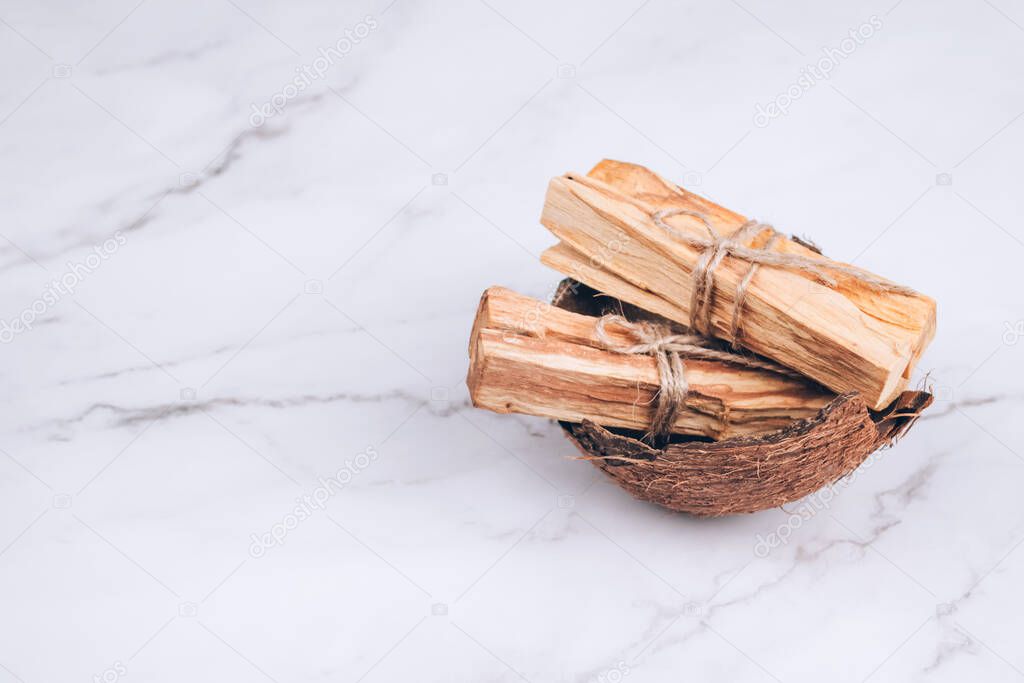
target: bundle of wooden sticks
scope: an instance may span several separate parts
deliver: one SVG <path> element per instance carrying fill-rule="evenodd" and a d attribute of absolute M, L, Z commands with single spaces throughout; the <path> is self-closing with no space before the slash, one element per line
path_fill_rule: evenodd
<path fill-rule="evenodd" d="M 468 383 L 474 405 L 500 412 L 515 412 L 636 430 L 657 441 L 679 433 L 716 440 L 771 432 L 814 415 L 839 394 L 856 393 L 872 410 L 883 410 L 905 389 L 915 365 L 935 331 L 936 303 L 927 296 L 851 265 L 829 259 L 807 242 L 790 238 L 683 189 L 640 166 L 605 159 L 585 176 L 570 173 L 550 181 L 540 222 L 560 240 L 543 254 L 542 261 L 569 277 L 609 296 L 620 308 L 602 317 L 576 314 L 496 286 L 483 294 L 472 332 Z"/>

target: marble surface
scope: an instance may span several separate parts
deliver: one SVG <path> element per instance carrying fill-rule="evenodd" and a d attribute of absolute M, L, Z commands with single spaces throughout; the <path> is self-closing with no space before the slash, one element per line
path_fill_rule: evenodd
<path fill-rule="evenodd" d="M 3 289 L 0 330 L 0 682 L 88 681 L 658 681 L 944 681 L 1024 679 L 1023 420 L 1024 315 L 1020 294 L 1024 8 L 1007 0 L 842 2 L 525 2 L 490 0 L 271 3 L 254 0 L 121 0 L 84 4 L 4 0 L 0 10 L 0 127 Z M 732 207 L 814 239 L 830 253 L 917 287 L 939 301 L 940 332 L 922 363 L 940 398 L 913 433 L 825 495 L 755 515 L 704 522 L 636 502 L 580 460 L 554 425 L 542 419 L 494 415 L 469 408 L 464 380 L 467 336 L 478 295 L 492 283 L 545 297 L 559 278 L 536 259 L 553 238 L 537 223 L 546 180 L 568 170 L 584 171 L 603 156 L 642 162 Z"/>

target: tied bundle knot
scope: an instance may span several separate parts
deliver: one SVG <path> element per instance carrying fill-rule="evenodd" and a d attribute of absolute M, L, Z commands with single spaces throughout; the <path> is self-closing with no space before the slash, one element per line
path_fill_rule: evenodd
<path fill-rule="evenodd" d="M 605 349 L 627 355 L 650 355 L 655 359 L 659 380 L 659 389 L 656 396 L 656 404 L 649 431 L 645 436 L 645 440 L 660 447 L 666 444 L 690 391 L 686 376 L 684 359 L 716 361 L 729 363 L 750 369 L 763 370 L 789 377 L 800 378 L 799 373 L 764 359 L 737 354 L 714 347 L 712 340 L 699 335 L 673 332 L 668 325 L 645 321 L 633 322 L 620 315 L 605 315 L 597 320 L 595 327 L 596 337 Z M 608 329 L 609 324 L 621 329 L 632 343 L 616 339 Z"/>
<path fill-rule="evenodd" d="M 712 306 L 715 288 L 715 272 L 727 255 L 751 264 L 737 287 L 727 335 L 735 349 L 742 335 L 741 318 L 750 284 L 758 268 L 764 266 L 786 269 L 808 274 L 821 284 L 834 289 L 838 285 L 834 275 L 840 274 L 853 279 L 874 290 L 912 296 L 918 295 L 915 290 L 886 280 L 854 266 L 798 254 L 776 252 L 771 250 L 782 235 L 770 225 L 754 220 L 748 220 L 729 236 L 720 235 L 705 214 L 687 209 L 674 208 L 656 211 L 650 215 L 656 225 L 699 252 L 699 257 L 693 268 L 693 282 L 690 305 L 690 328 L 705 335 L 712 335 Z M 665 219 L 680 215 L 689 216 L 698 220 L 707 233 L 706 238 L 678 230 L 666 223 Z M 771 232 L 762 248 L 750 248 L 745 242 L 766 230 Z"/>

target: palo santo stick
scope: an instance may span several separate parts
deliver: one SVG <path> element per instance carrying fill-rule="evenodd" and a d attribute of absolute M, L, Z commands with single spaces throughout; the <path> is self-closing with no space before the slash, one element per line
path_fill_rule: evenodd
<path fill-rule="evenodd" d="M 688 314 L 683 310 L 669 302 L 647 291 L 647 284 L 641 281 L 636 285 L 619 277 L 616 273 L 602 268 L 601 264 L 609 258 L 609 250 L 601 258 L 589 258 L 568 244 L 561 242 L 541 253 L 541 262 L 576 280 L 585 284 L 598 291 L 603 292 L 667 319 L 677 321 L 685 319 Z M 622 247 L 617 245 L 616 251 L 621 251 Z"/>
<path fill-rule="evenodd" d="M 602 269 L 570 246 L 564 243 L 560 243 L 542 252 L 541 262 L 558 271 L 601 292 L 609 293 L 617 298 L 634 304 L 650 312 L 671 320 L 678 320 L 686 314 L 675 306 L 618 277 L 615 273 Z"/>
<path fill-rule="evenodd" d="M 654 358 L 648 355 L 630 355 L 604 350 L 595 328 L 597 318 L 576 314 L 495 286 L 483 293 L 470 343 L 471 362 L 467 382 L 474 405 L 502 413 L 516 412 L 574 422 L 588 419 L 600 425 L 645 431 L 649 428 L 661 381 Z M 761 433 L 785 427 L 795 419 L 812 417 L 835 396 L 814 383 L 761 370 L 737 366 L 726 362 L 685 359 L 685 376 L 690 386 L 684 408 L 676 418 L 673 432 L 719 439 Z M 606 331 L 614 342 L 633 343 L 626 332 L 610 326 Z"/>
<path fill-rule="evenodd" d="M 906 385 L 916 361 L 935 332 L 935 303 L 929 297 L 877 291 L 854 277 L 837 272 L 835 288 L 821 284 L 809 274 L 781 267 L 761 266 L 751 280 L 742 311 L 741 345 L 779 362 L 839 392 L 858 391 L 873 409 L 885 408 Z M 604 160 L 586 177 L 569 175 L 551 180 L 541 221 L 571 250 L 559 246 L 545 254 L 544 260 L 561 271 L 616 297 L 689 325 L 694 270 L 702 252 L 657 225 L 651 214 L 662 209 L 682 209 L 703 214 L 720 235 L 731 235 L 746 221 L 743 217 L 676 187 L 643 167 Z M 737 288 L 751 266 L 747 261 L 728 256 L 714 270 L 710 333 L 728 340 Z M 698 218 L 680 215 L 664 219 L 677 232 L 704 239 L 706 234 Z M 771 250 L 827 260 L 792 240 L 779 238 Z M 751 237 L 746 246 L 762 248 L 771 233 L 764 229 Z M 576 273 L 566 269 L 575 263 Z"/>
<path fill-rule="evenodd" d="M 685 209 L 699 212 L 708 216 L 713 224 L 727 234 L 733 231 L 748 219 L 678 186 L 640 165 L 606 159 L 600 162 L 588 173 L 588 177 L 604 182 L 626 195 L 646 203 L 656 209 Z M 933 299 L 924 295 L 900 296 L 877 291 L 855 278 L 836 271 L 837 285 L 835 289 L 853 302 L 864 314 L 900 329 L 923 329 L 927 333 L 916 339 L 918 343 L 914 351 L 915 362 L 933 337 L 935 330 L 936 305 Z M 820 253 L 793 239 L 781 238 L 773 245 L 771 251 L 821 259 Z M 752 246 L 763 247 L 768 235 L 763 232 L 754 239 Z"/>

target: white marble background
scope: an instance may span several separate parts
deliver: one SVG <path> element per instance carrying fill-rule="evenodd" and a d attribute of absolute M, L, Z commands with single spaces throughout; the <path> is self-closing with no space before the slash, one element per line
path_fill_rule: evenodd
<path fill-rule="evenodd" d="M 999 681 L 1024 679 L 1024 505 L 1022 240 L 1020 151 L 1024 140 L 1024 6 L 1013 0 L 841 2 L 522 2 L 487 0 L 268 3 L 264 0 L 115 0 L 87 3 L 0 2 L 0 268 L 4 273 L 0 311 L 0 683 L 66 681 L 761 681 Z M 940 333 L 921 366 L 940 392 L 937 404 L 907 439 L 836 488 L 836 496 L 746 517 L 700 521 L 634 501 L 581 461 L 554 425 L 541 419 L 491 415 L 468 407 L 464 382 L 467 336 L 478 295 L 492 283 L 545 297 L 559 278 L 536 260 L 552 239 L 537 223 L 546 180 L 568 170 L 584 171 L 603 156 L 640 161 L 741 211 L 817 240 L 829 252 L 922 289 L 940 302 Z M 251 114 L 346 34 L 358 36 L 325 72 L 258 127 Z M 338 470 L 347 484 L 270 548 L 254 544 Z M 874 15 L 880 28 L 840 59 L 828 79 L 797 79 Z M 754 113 L 794 84 L 799 93 L 786 114 L 758 127 Z M 52 281 L 64 278 L 74 290 L 54 294 Z"/>

